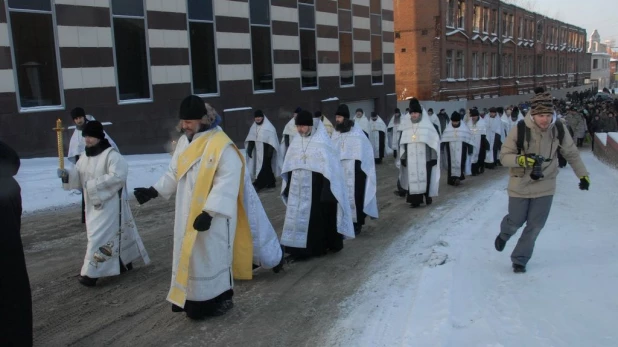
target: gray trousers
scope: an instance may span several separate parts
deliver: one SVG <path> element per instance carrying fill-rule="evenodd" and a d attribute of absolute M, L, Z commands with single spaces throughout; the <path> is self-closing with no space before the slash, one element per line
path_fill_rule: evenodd
<path fill-rule="evenodd" d="M 506 215 L 502 221 L 501 226 L 500 238 L 507 241 L 526 223 L 526 225 L 511 256 L 512 263 L 525 266 L 531 258 L 536 240 L 547 220 L 551 207 L 554 195 L 537 198 L 521 198 L 509 197 L 508 215 Z"/>

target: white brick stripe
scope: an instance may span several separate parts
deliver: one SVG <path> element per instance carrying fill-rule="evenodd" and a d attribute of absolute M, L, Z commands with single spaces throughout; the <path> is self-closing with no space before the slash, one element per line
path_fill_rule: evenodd
<path fill-rule="evenodd" d="M 298 23 L 299 18 L 298 13 L 298 9 L 294 8 L 283 7 L 277 6 L 271 6 L 271 20 L 293 22 Z"/>
<path fill-rule="evenodd" d="M 214 0 L 214 14 L 218 16 L 222 16 L 244 18 L 249 18 L 249 6 L 248 2 L 242 2 L 223 0 Z"/>
<path fill-rule="evenodd" d="M 383 67 L 384 75 L 394 75 L 395 73 L 395 64 L 383 64 Z"/>
<path fill-rule="evenodd" d="M 386 53 L 394 53 L 394 43 L 392 42 L 383 42 L 383 52 Z"/>
<path fill-rule="evenodd" d="M 236 49 L 251 49 L 251 38 L 249 33 L 234 33 L 220 32 L 216 32 L 216 40 L 217 48 Z"/>
<path fill-rule="evenodd" d="M 184 83 L 190 83 L 190 67 L 187 65 L 183 65 L 181 66 L 152 66 L 151 68 L 152 84 L 155 85 L 163 84 Z"/>
<path fill-rule="evenodd" d="M 370 4 L 370 0 L 352 0 L 352 4 L 367 6 L 371 5 Z"/>
<path fill-rule="evenodd" d="M 370 19 L 361 17 L 353 16 L 352 20 L 353 28 L 366 29 L 370 29 Z"/>
<path fill-rule="evenodd" d="M 278 50 L 300 50 L 300 44 L 298 36 L 289 36 L 277 35 L 273 35 L 272 38 L 273 49 Z"/>
<path fill-rule="evenodd" d="M 318 64 L 318 76 L 321 77 L 339 77 L 340 71 L 339 73 L 340 65 L 338 64 Z"/>
<path fill-rule="evenodd" d="M 382 31 L 394 32 L 394 22 L 390 21 L 382 20 Z"/>
<path fill-rule="evenodd" d="M 251 79 L 253 75 L 252 64 L 231 65 L 227 65 L 219 64 L 218 67 L 219 76 L 219 81 L 235 81 Z"/>
<path fill-rule="evenodd" d="M 320 51 L 339 51 L 339 41 L 338 39 L 328 38 L 324 38 L 318 37 L 316 42 L 317 50 Z"/>
<path fill-rule="evenodd" d="M 73 5 L 83 6 L 98 7 L 109 7 L 110 1 L 108 0 L 56 0 L 54 4 Z"/>
<path fill-rule="evenodd" d="M 354 52 L 371 52 L 371 42 L 369 41 L 354 40 L 353 43 L 353 48 Z"/>
<path fill-rule="evenodd" d="M 58 39 L 59 47 L 112 47 L 112 29 L 109 27 L 90 27 L 68 26 L 57 26 L 58 34 Z"/>
<path fill-rule="evenodd" d="M 300 78 L 300 64 L 274 64 L 274 75 L 275 79 L 288 78 Z"/>
<path fill-rule="evenodd" d="M 115 74 L 114 67 L 95 67 L 93 68 L 62 68 L 62 75 L 64 89 L 101 88 L 102 87 L 112 87 L 116 85 Z"/>
<path fill-rule="evenodd" d="M 382 0 L 381 3 L 381 8 L 384 9 L 388 10 L 392 10 L 394 9 L 393 0 Z"/>
<path fill-rule="evenodd" d="M 316 14 L 316 25 L 321 25 L 338 26 L 338 15 L 334 13 L 323 12 L 317 11 Z"/>
<path fill-rule="evenodd" d="M 188 40 L 187 31 L 183 30 L 169 30 L 153 29 L 149 29 L 148 31 L 149 47 L 154 48 L 188 48 Z"/>
<path fill-rule="evenodd" d="M 0 46 L 2 46 L 6 47 L 10 46 L 9 35 L 8 31 L 8 27 L 7 23 L 0 23 Z M 0 9 L 0 10 L 4 10 L 2 9 Z"/>
<path fill-rule="evenodd" d="M 150 11 L 172 12 L 177 13 L 186 13 L 187 9 L 186 8 L 186 0 L 146 0 L 146 9 Z"/>
<path fill-rule="evenodd" d="M 362 76 L 371 75 L 371 64 L 354 64 L 354 74 L 357 76 Z"/>
<path fill-rule="evenodd" d="M 11 93 L 15 92 L 15 83 L 14 79 L 13 70 L 11 69 L 7 69 L 5 70 L 0 70 L 0 93 Z"/>

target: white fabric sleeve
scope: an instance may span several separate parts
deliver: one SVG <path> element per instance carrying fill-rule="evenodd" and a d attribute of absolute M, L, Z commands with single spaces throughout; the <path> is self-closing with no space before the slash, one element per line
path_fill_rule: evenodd
<path fill-rule="evenodd" d="M 125 185 L 128 174 L 128 165 L 126 161 L 119 153 L 113 150 L 109 153 L 107 167 L 107 173 L 94 179 L 89 180 L 85 184 L 85 188 L 94 206 L 99 205 L 117 195 L 119 190 Z"/>
<path fill-rule="evenodd" d="M 213 186 L 202 210 L 208 213 L 213 217 L 219 215 L 230 220 L 235 214 L 237 201 L 241 180 L 241 176 L 242 162 L 234 149 L 229 145 L 222 153 L 213 181 Z"/>

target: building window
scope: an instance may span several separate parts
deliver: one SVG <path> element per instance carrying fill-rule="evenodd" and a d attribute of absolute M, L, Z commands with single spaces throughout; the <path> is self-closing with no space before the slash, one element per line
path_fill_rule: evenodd
<path fill-rule="evenodd" d="M 482 53 L 482 60 L 483 68 L 482 77 L 485 78 L 489 77 L 489 62 L 488 58 L 487 53 Z"/>
<path fill-rule="evenodd" d="M 466 78 L 465 69 L 465 62 L 464 55 L 463 51 L 457 51 L 456 56 L 456 61 L 457 77 L 461 79 L 462 79 Z"/>
<path fill-rule="evenodd" d="M 481 7 L 477 5 L 474 5 L 473 10 L 474 14 L 473 19 L 473 31 L 475 32 L 479 32 L 481 27 L 481 18 L 482 14 L 481 11 Z"/>
<path fill-rule="evenodd" d="M 478 58 L 478 53 L 474 52 L 473 54 L 472 52 L 472 78 L 474 79 L 478 79 L 479 77 L 479 70 L 480 70 Z"/>
<path fill-rule="evenodd" d="M 301 84 L 302 88 L 318 88 L 317 52 L 316 54 L 316 34 L 315 11 L 315 6 L 311 4 L 298 3 L 299 17 L 300 50 L 301 58 Z"/>
<path fill-rule="evenodd" d="M 537 28 L 537 41 L 542 41 L 544 32 L 544 29 L 542 21 L 538 23 Z"/>
<path fill-rule="evenodd" d="M 455 74 L 453 62 L 453 51 L 451 50 L 447 50 L 446 53 L 446 77 L 449 78 L 455 78 Z"/>
<path fill-rule="evenodd" d="M 509 15 L 509 37 L 513 38 L 514 36 L 514 15 Z"/>
<path fill-rule="evenodd" d="M 524 18 L 522 17 L 520 17 L 518 31 L 518 35 L 516 36 L 520 39 L 524 38 L 523 37 L 524 25 Z"/>
<path fill-rule="evenodd" d="M 456 8 L 455 8 L 457 0 L 446 0 L 447 2 L 447 6 L 446 23 L 447 27 L 453 27 L 454 29 L 456 22 Z"/>
<path fill-rule="evenodd" d="M 372 84 L 379 84 L 383 83 L 383 61 L 382 38 L 382 27 L 381 4 L 381 0 L 371 0 L 370 5 L 370 20 L 371 44 Z"/>
<path fill-rule="evenodd" d="M 593 68 L 594 70 L 598 69 L 598 59 L 593 59 Z"/>
<path fill-rule="evenodd" d="M 497 35 L 498 31 L 498 17 L 497 10 L 492 10 L 491 23 L 492 34 Z"/>
<path fill-rule="evenodd" d="M 464 0 L 459 0 L 458 2 L 457 15 L 457 27 L 461 29 L 465 29 L 465 11 L 466 7 L 465 2 Z"/>
<path fill-rule="evenodd" d="M 499 76 L 498 65 L 498 56 L 496 53 L 492 53 L 491 58 L 492 62 L 492 69 L 491 67 L 493 77 L 497 77 Z"/>
<path fill-rule="evenodd" d="M 147 50 L 146 27 L 144 5 L 143 0 L 112 0 L 112 23 L 114 43 L 114 50 L 117 79 L 117 89 L 119 101 L 124 101 L 146 99 L 151 99 L 151 86 L 149 74 L 149 57 Z"/>
<path fill-rule="evenodd" d="M 354 67 L 353 44 L 352 22 L 351 1 L 338 1 L 339 9 L 338 8 L 339 37 L 340 81 L 340 86 L 354 85 Z"/>
<path fill-rule="evenodd" d="M 213 8 L 212 0 L 188 0 L 188 22 L 192 76 L 192 84 L 193 94 L 199 95 L 218 94 L 217 73 L 217 52 L 215 42 L 215 31 L 213 17 Z"/>
<path fill-rule="evenodd" d="M 502 20 L 502 36 L 508 36 L 508 17 L 507 13 L 503 13 Z"/>
<path fill-rule="evenodd" d="M 274 91 L 273 63 L 272 58 L 271 33 L 270 0 L 249 0 L 250 12 L 250 23 L 252 56 L 253 80 L 254 91 Z"/>
<path fill-rule="evenodd" d="M 9 17 L 8 21 L 12 42 L 12 62 L 16 77 L 18 105 L 23 108 L 47 107 L 62 106 L 63 102 L 59 78 L 59 69 L 57 47 L 55 35 L 52 5 L 49 0 L 29 1 L 9 0 L 7 4 Z"/>

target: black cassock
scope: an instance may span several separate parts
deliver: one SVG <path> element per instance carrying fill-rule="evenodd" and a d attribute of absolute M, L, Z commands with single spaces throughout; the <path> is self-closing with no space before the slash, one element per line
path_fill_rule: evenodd
<path fill-rule="evenodd" d="M 383 158 L 384 158 L 385 148 L 385 132 L 379 131 L 379 157 L 374 159 L 376 164 L 380 164 L 381 163 Z"/>
<path fill-rule="evenodd" d="M 263 150 L 264 156 L 261 169 L 259 167 L 259 172 L 256 179 L 253 183 L 256 190 L 258 191 L 265 188 L 274 188 L 276 185 L 276 179 L 274 173 L 272 169 L 272 162 L 274 155 L 275 151 L 273 147 L 266 143 L 259 142 L 259 144 L 263 145 Z M 256 156 L 257 150 L 255 150 L 255 141 L 249 141 L 247 151 L 248 153 L 252 153 L 251 156 Z"/>
<path fill-rule="evenodd" d="M 486 135 L 481 135 L 480 149 L 479 152 L 477 164 L 473 163 L 471 165 L 472 176 L 476 176 L 484 172 L 485 168 L 485 161 L 487 152 L 490 148 L 489 142 L 486 137 Z"/>
<path fill-rule="evenodd" d="M 363 210 L 364 209 L 365 191 L 367 176 L 361 168 L 361 161 L 355 160 L 355 200 L 357 223 L 354 224 L 355 230 L 356 231 L 365 224 L 366 215 Z"/>
<path fill-rule="evenodd" d="M 320 256 L 326 254 L 328 250 L 335 252 L 340 251 L 343 247 L 343 237 L 337 231 L 337 206 L 338 202 L 332 193 L 330 187 L 330 182 L 321 174 L 316 172 L 312 172 L 312 180 L 311 205 L 306 248 L 285 247 L 286 252 L 297 258 L 306 258 L 314 256 Z M 288 197 L 290 184 L 288 184 L 283 194 Z M 288 183 L 292 183 L 292 174 L 290 171 Z"/>
<path fill-rule="evenodd" d="M 451 170 L 451 155 L 449 142 L 444 142 L 446 143 L 442 143 L 442 150 L 446 153 L 447 159 L 447 167 L 448 165 L 447 172 L 448 176 L 447 180 L 447 184 L 451 185 L 454 183 L 455 179 L 459 179 L 460 181 L 465 180 L 465 168 L 467 156 L 472 154 L 473 147 L 469 143 L 462 142 L 461 167 L 461 171 L 458 176 L 453 176 Z"/>
<path fill-rule="evenodd" d="M 20 186 L 13 177 L 17 174 L 20 164 L 20 160 L 17 154 L 11 147 L 0 141 L 0 221 L 2 225 L 0 233 L 0 263 L 5 266 L 0 273 L 0 310 L 5 318 L 0 326 L 0 346 L 32 346 L 32 311 L 31 292 L 20 232 L 22 207 Z"/>

